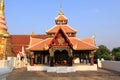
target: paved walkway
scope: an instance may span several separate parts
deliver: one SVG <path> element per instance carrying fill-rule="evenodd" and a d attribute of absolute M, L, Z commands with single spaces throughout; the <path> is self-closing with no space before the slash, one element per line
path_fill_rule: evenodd
<path fill-rule="evenodd" d="M 54 73 L 50 73 L 37 71 L 35 72 L 26 71 L 26 68 L 22 68 L 20 69 L 16 69 L 12 71 L 14 72 L 11 72 L 7 78 L 7 80 L 119 80 L 120 78 L 120 72 L 108 71 L 109 70 L 98 69 L 98 71 L 82 71 L 71 73 L 58 73 L 60 74 Z"/>

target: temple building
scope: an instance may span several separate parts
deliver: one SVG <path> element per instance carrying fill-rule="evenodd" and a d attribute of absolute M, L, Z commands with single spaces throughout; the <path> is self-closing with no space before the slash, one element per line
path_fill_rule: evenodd
<path fill-rule="evenodd" d="M 39 38 L 35 38 L 31 36 L 30 37 L 30 42 L 28 47 L 27 50 L 29 50 L 30 62 L 31 65 L 38 64 L 47 64 L 51 66 L 61 65 L 72 66 L 73 63 L 74 65 L 74 59 L 79 58 L 79 62 L 81 63 L 85 62 L 87 64 L 91 63 L 89 64 L 93 65 L 94 63 L 94 52 L 96 51 L 97 47 L 96 48 L 94 37 L 87 38 L 83 39 L 80 39 L 76 38 L 76 35 L 77 31 L 68 25 L 68 20 L 67 18 L 61 10 L 60 11 L 58 15 L 55 19 L 55 26 L 54 26 L 50 29 L 46 31 L 46 34 L 48 37 L 44 39 Z"/>
<path fill-rule="evenodd" d="M 1 0 L 0 5 L 0 59 L 6 58 L 10 56 L 17 56 L 18 54 L 22 57 L 20 58 L 24 58 L 24 55 L 20 53 L 23 49 L 24 51 L 22 52 L 25 52 L 31 66 L 37 65 L 40 64 L 51 66 L 71 66 L 75 64 L 75 60 L 78 59 L 79 64 L 87 64 L 94 65 L 94 54 L 97 48 L 95 43 L 95 39 L 94 37 L 84 38 L 80 39 L 76 37 L 77 31 L 70 26 L 68 24 L 68 19 L 60 9 L 58 16 L 55 19 L 55 25 L 45 32 L 47 33 L 43 35 L 41 35 L 33 33 L 29 35 L 10 35 L 7 31 L 7 29 L 4 14 L 4 0 Z"/>

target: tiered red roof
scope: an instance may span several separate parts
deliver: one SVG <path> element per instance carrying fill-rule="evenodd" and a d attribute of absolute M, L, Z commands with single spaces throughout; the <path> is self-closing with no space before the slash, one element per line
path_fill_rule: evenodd
<path fill-rule="evenodd" d="M 36 38 L 43 39 L 47 38 L 47 35 L 12 35 L 11 37 L 12 41 L 11 39 L 12 43 L 13 52 L 16 54 L 17 54 L 22 51 L 22 47 L 23 45 L 25 49 L 24 49 L 27 54 L 27 52 L 26 48 L 28 48 L 30 42 L 30 38 L 31 36 L 36 39 Z M 36 43 L 40 40 L 36 40 L 36 42 L 34 43 Z M 35 40 L 34 39 L 34 41 L 35 41 Z"/>
<path fill-rule="evenodd" d="M 55 20 L 56 24 L 55 26 L 45 32 L 48 33 L 56 33 L 59 29 L 60 26 L 65 32 L 66 33 L 71 33 L 69 32 L 73 33 L 76 33 L 77 31 L 71 27 L 67 25 L 68 19 L 65 17 L 63 12 L 61 11 L 60 11 L 58 16 L 57 16 Z"/>
<path fill-rule="evenodd" d="M 97 48 L 94 42 L 94 38 L 91 37 L 91 38 L 86 38 L 81 40 L 81 39 L 78 39 L 74 37 L 69 37 L 64 33 L 64 30 L 62 28 L 58 28 L 61 29 L 66 37 L 69 43 L 69 44 L 72 44 L 70 45 L 74 50 L 93 50 Z M 47 39 L 41 41 L 39 41 L 36 44 L 32 44 L 32 46 L 29 46 L 29 48 L 30 50 L 45 50 L 46 47 L 47 47 L 47 50 L 49 49 L 50 45 L 55 38 L 55 37 L 54 38 L 47 38 Z M 34 43 L 36 41 L 33 39 L 33 42 L 30 43 Z M 55 36 L 57 36 L 56 34 Z M 58 31 L 59 31 L 59 30 Z M 57 33 L 56 33 L 57 34 Z"/>
<path fill-rule="evenodd" d="M 71 27 L 67 25 L 67 19 L 64 15 L 62 11 L 61 10 L 58 16 L 55 20 L 56 21 L 56 25 L 50 29 L 46 32 L 47 34 L 50 33 L 55 33 L 54 37 L 45 39 L 40 41 L 39 39 L 37 43 L 37 40 L 33 39 L 31 40 L 30 44 L 33 44 L 27 49 L 34 50 L 42 50 L 42 51 L 46 49 L 47 50 L 52 46 L 50 45 L 54 46 L 58 45 L 58 42 L 56 40 L 59 36 L 58 34 L 60 33 L 60 29 L 64 35 L 61 36 L 65 36 L 62 38 L 66 39 L 66 40 L 69 45 L 67 46 L 71 46 L 74 50 L 93 50 L 97 48 L 95 44 L 95 41 L 93 37 L 82 39 L 77 39 L 75 36 L 71 37 L 67 37 L 69 36 L 65 33 L 76 33 L 76 30 L 72 29 Z M 61 46 L 60 44 L 59 46 Z"/>
<path fill-rule="evenodd" d="M 34 51 L 42 51 L 49 50 L 50 47 L 55 46 L 70 46 L 74 49 L 72 50 L 92 50 L 97 49 L 96 44 L 95 46 L 95 41 L 93 37 L 81 39 L 79 39 L 74 36 L 68 36 L 67 32 L 68 33 L 71 33 L 76 34 L 77 31 L 73 29 L 69 26 L 67 24 L 67 19 L 64 15 L 63 12 L 60 11 L 59 15 L 58 16 L 55 20 L 56 21 L 56 25 L 50 29 L 45 33 L 49 34 L 48 33 L 52 33 L 56 34 L 52 37 L 49 36 L 51 35 L 47 36 L 49 35 L 31 35 L 33 36 L 27 35 L 12 35 L 12 37 L 13 49 L 14 53 L 19 53 L 17 52 L 21 51 L 23 45 L 25 48 L 26 49 Z M 63 41 L 60 41 L 61 40 Z"/>

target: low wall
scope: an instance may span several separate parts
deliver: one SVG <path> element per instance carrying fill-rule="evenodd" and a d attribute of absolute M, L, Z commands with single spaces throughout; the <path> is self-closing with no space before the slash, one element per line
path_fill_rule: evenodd
<path fill-rule="evenodd" d="M 120 61 L 104 61 L 100 62 L 102 63 L 102 68 L 111 70 L 120 72 Z"/>
<path fill-rule="evenodd" d="M 7 60 L 0 60 L 0 68 L 8 67 L 9 63 L 9 61 Z"/>
<path fill-rule="evenodd" d="M 94 66 L 88 65 L 78 65 L 74 66 L 77 72 L 78 71 L 97 71 L 97 64 L 92 65 Z"/>
<path fill-rule="evenodd" d="M 9 60 L 0 60 L 0 80 L 6 80 L 6 78 L 8 75 L 12 70 L 13 69 L 12 64 L 12 58 Z"/>

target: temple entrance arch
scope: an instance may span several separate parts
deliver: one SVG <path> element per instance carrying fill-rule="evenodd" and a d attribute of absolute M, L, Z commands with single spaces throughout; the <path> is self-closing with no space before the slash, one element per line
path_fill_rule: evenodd
<path fill-rule="evenodd" d="M 62 51 L 56 50 L 54 53 L 55 65 L 67 65 L 67 61 L 69 57 L 68 55 L 68 51 L 64 50 Z"/>
<path fill-rule="evenodd" d="M 54 46 L 49 49 L 50 57 L 50 66 L 54 66 L 56 64 L 62 65 L 60 64 L 65 65 L 63 64 L 70 66 L 72 66 L 72 55 L 73 55 L 71 47 L 67 46 Z"/>

